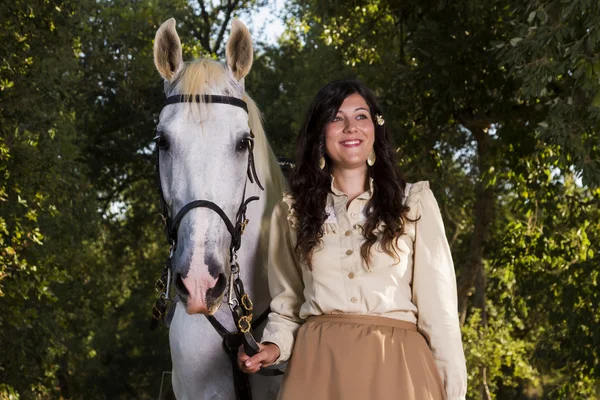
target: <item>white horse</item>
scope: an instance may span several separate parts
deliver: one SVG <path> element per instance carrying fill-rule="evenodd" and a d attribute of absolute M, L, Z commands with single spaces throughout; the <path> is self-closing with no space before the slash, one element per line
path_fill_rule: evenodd
<path fill-rule="evenodd" d="M 281 197 L 285 181 L 262 128 L 260 114 L 255 104 L 244 91 L 244 78 L 252 67 L 253 51 L 251 36 L 245 25 L 237 20 L 233 21 L 231 35 L 226 47 L 227 63 L 223 64 L 209 59 L 201 59 L 183 63 L 182 50 L 174 19 L 169 19 L 157 31 L 154 47 L 154 62 L 164 81 L 166 95 L 217 95 L 240 98 L 247 104 L 248 110 L 229 104 L 185 102 L 166 105 L 161 112 L 158 126 L 159 166 L 162 191 L 172 219 L 184 205 L 196 200 L 209 200 L 218 205 L 233 222 L 246 188 L 245 197 L 259 196 L 260 200 L 249 203 L 247 214 L 249 223 L 243 235 L 238 259 L 246 291 L 254 302 L 256 317 L 268 307 L 270 302 L 266 272 L 269 220 L 273 207 Z M 231 363 L 222 346 L 222 340 L 204 315 L 214 315 L 230 332 L 235 330 L 229 306 L 222 303 L 230 273 L 229 258 L 230 235 L 221 217 L 209 208 L 194 208 L 184 216 L 177 232 L 177 246 L 173 256 L 173 280 L 177 293 L 182 300 L 177 305 L 170 327 L 170 344 L 173 367 L 172 374 L 173 388 L 177 399 L 235 399 Z M 253 399 L 275 399 L 281 378 L 254 375 L 250 377 Z M 252 131 L 254 135 L 254 158 L 259 179 L 265 187 L 264 192 L 254 183 L 247 181 L 248 149 Z"/>

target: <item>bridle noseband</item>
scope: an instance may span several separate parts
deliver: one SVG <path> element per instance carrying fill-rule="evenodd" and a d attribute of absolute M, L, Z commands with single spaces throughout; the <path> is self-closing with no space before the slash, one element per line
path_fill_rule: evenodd
<path fill-rule="evenodd" d="M 156 168 L 157 172 L 158 188 L 161 204 L 162 217 L 165 227 L 167 239 L 171 247 L 161 278 L 155 283 L 160 295 L 153 308 L 153 318 L 151 324 L 151 329 L 155 329 L 159 321 L 163 321 L 167 314 L 167 306 L 174 301 L 169 296 L 172 274 L 172 258 L 177 245 L 177 234 L 180 223 L 187 213 L 196 208 L 207 208 L 217 213 L 225 224 L 231 236 L 230 251 L 230 272 L 228 284 L 228 296 L 227 300 L 238 332 L 230 332 L 218 321 L 212 316 L 206 317 L 223 339 L 223 345 L 229 356 L 234 370 L 234 385 L 238 399 L 251 399 L 247 374 L 242 373 L 237 366 L 237 351 L 239 346 L 243 344 L 248 355 L 256 354 L 259 349 L 258 345 L 251 332 L 252 328 L 265 320 L 270 310 L 268 309 L 257 319 L 253 321 L 253 304 L 246 292 L 239 276 L 240 269 L 237 260 L 237 252 L 241 245 L 241 238 L 248 221 L 246 214 L 248 204 L 253 201 L 258 200 L 259 196 L 252 196 L 246 199 L 246 186 L 248 180 L 264 190 L 256 171 L 253 152 L 254 143 L 251 139 L 248 151 L 247 179 L 245 183 L 241 202 L 233 223 L 219 206 L 210 200 L 195 200 L 183 206 L 172 219 L 170 209 L 165 199 L 161 184 L 159 158 L 160 151 L 157 145 Z M 241 108 L 248 113 L 247 103 L 236 97 L 216 95 L 187 95 L 183 94 L 167 97 L 164 106 L 180 103 L 188 103 L 225 104 Z M 281 373 L 276 370 L 263 370 L 265 375 L 273 375 Z M 251 131 L 252 140 L 255 137 Z"/>

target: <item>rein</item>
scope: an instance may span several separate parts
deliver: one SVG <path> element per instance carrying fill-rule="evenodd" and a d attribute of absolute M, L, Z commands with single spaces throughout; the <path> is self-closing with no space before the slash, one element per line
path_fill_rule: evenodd
<path fill-rule="evenodd" d="M 230 220 L 221 207 L 209 200 L 195 200 L 187 204 L 172 219 L 169 207 L 165 200 L 161 184 L 159 158 L 160 151 L 157 146 L 156 168 L 157 172 L 158 188 L 161 204 L 161 214 L 165 227 L 167 240 L 170 245 L 170 253 L 163 269 L 161 277 L 155 284 L 159 297 L 153 306 L 152 313 L 151 330 L 155 329 L 161 320 L 167 325 L 165 321 L 174 309 L 167 313 L 168 304 L 176 301 L 169 296 L 172 277 L 172 258 L 177 245 L 177 231 L 182 220 L 189 211 L 196 208 L 207 208 L 217 213 L 225 224 L 231 236 L 230 251 L 230 272 L 228 282 L 227 302 L 232 313 L 237 332 L 230 332 L 212 315 L 205 316 L 223 340 L 223 346 L 229 357 L 232 364 L 236 397 L 241 400 L 251 400 L 251 395 L 248 376 L 239 369 L 237 363 L 237 354 L 239 346 L 243 345 L 246 352 L 250 357 L 259 351 L 259 345 L 250 331 L 266 319 L 270 309 L 265 310 L 258 319 L 253 320 L 253 303 L 245 291 L 243 283 L 239 275 L 240 269 L 237 259 L 237 253 L 241 245 L 241 237 L 249 221 L 246 217 L 247 206 L 250 202 L 258 200 L 259 196 L 253 196 L 246 199 L 246 186 L 248 180 L 264 190 L 256 171 L 253 152 L 254 146 L 254 135 L 251 131 L 251 139 L 248 148 L 248 156 L 247 179 L 245 183 L 241 202 L 234 223 Z M 248 113 L 247 104 L 241 99 L 229 96 L 211 95 L 198 95 L 194 96 L 182 94 L 168 97 L 165 102 L 165 106 L 172 104 L 192 102 L 225 104 L 241 108 Z M 279 375 L 283 373 L 278 370 L 261 370 L 262 375 Z"/>

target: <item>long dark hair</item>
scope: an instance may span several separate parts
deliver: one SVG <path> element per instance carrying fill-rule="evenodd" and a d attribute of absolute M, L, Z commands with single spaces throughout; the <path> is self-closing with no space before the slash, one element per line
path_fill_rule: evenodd
<path fill-rule="evenodd" d="M 297 159 L 289 179 L 291 193 L 294 199 L 293 207 L 298 218 L 297 242 L 295 250 L 300 260 L 308 265 L 312 270 L 312 252 L 323 236 L 323 225 L 327 217 L 325 210 L 327 197 L 331 187 L 331 161 L 325 152 L 325 126 L 333 120 L 344 100 L 349 96 L 356 93 L 363 97 L 368 105 L 375 128 L 374 150 L 376 155 L 376 162 L 372 167 L 368 167 L 368 176 L 374 180 L 373 194 L 366 206 L 366 221 L 363 227 L 363 234 L 366 240 L 361 247 L 361 256 L 369 266 L 370 259 L 369 255 L 370 249 L 377 241 L 376 229 L 382 223 L 386 224 L 381 235 L 381 246 L 384 252 L 399 260 L 395 240 L 404 233 L 404 225 L 409 208 L 404 204 L 404 191 L 406 184 L 399 173 L 395 155 L 386 126 L 375 123 L 377 114 L 384 115 L 373 93 L 360 82 L 353 80 L 340 80 L 331 82 L 320 90 L 311 104 L 297 138 Z M 322 170 L 319 166 L 320 157 L 325 157 L 327 167 Z"/>

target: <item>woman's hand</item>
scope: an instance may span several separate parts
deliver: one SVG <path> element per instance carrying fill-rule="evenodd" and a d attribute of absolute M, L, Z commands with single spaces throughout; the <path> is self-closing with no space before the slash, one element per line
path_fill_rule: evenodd
<path fill-rule="evenodd" d="M 243 346 L 240 346 L 238 352 L 238 365 L 243 372 L 248 373 L 256 373 L 260 368 L 272 365 L 280 356 L 280 350 L 278 346 L 268 342 L 264 344 L 258 343 L 259 349 L 258 353 L 251 357 L 246 354 Z"/>

